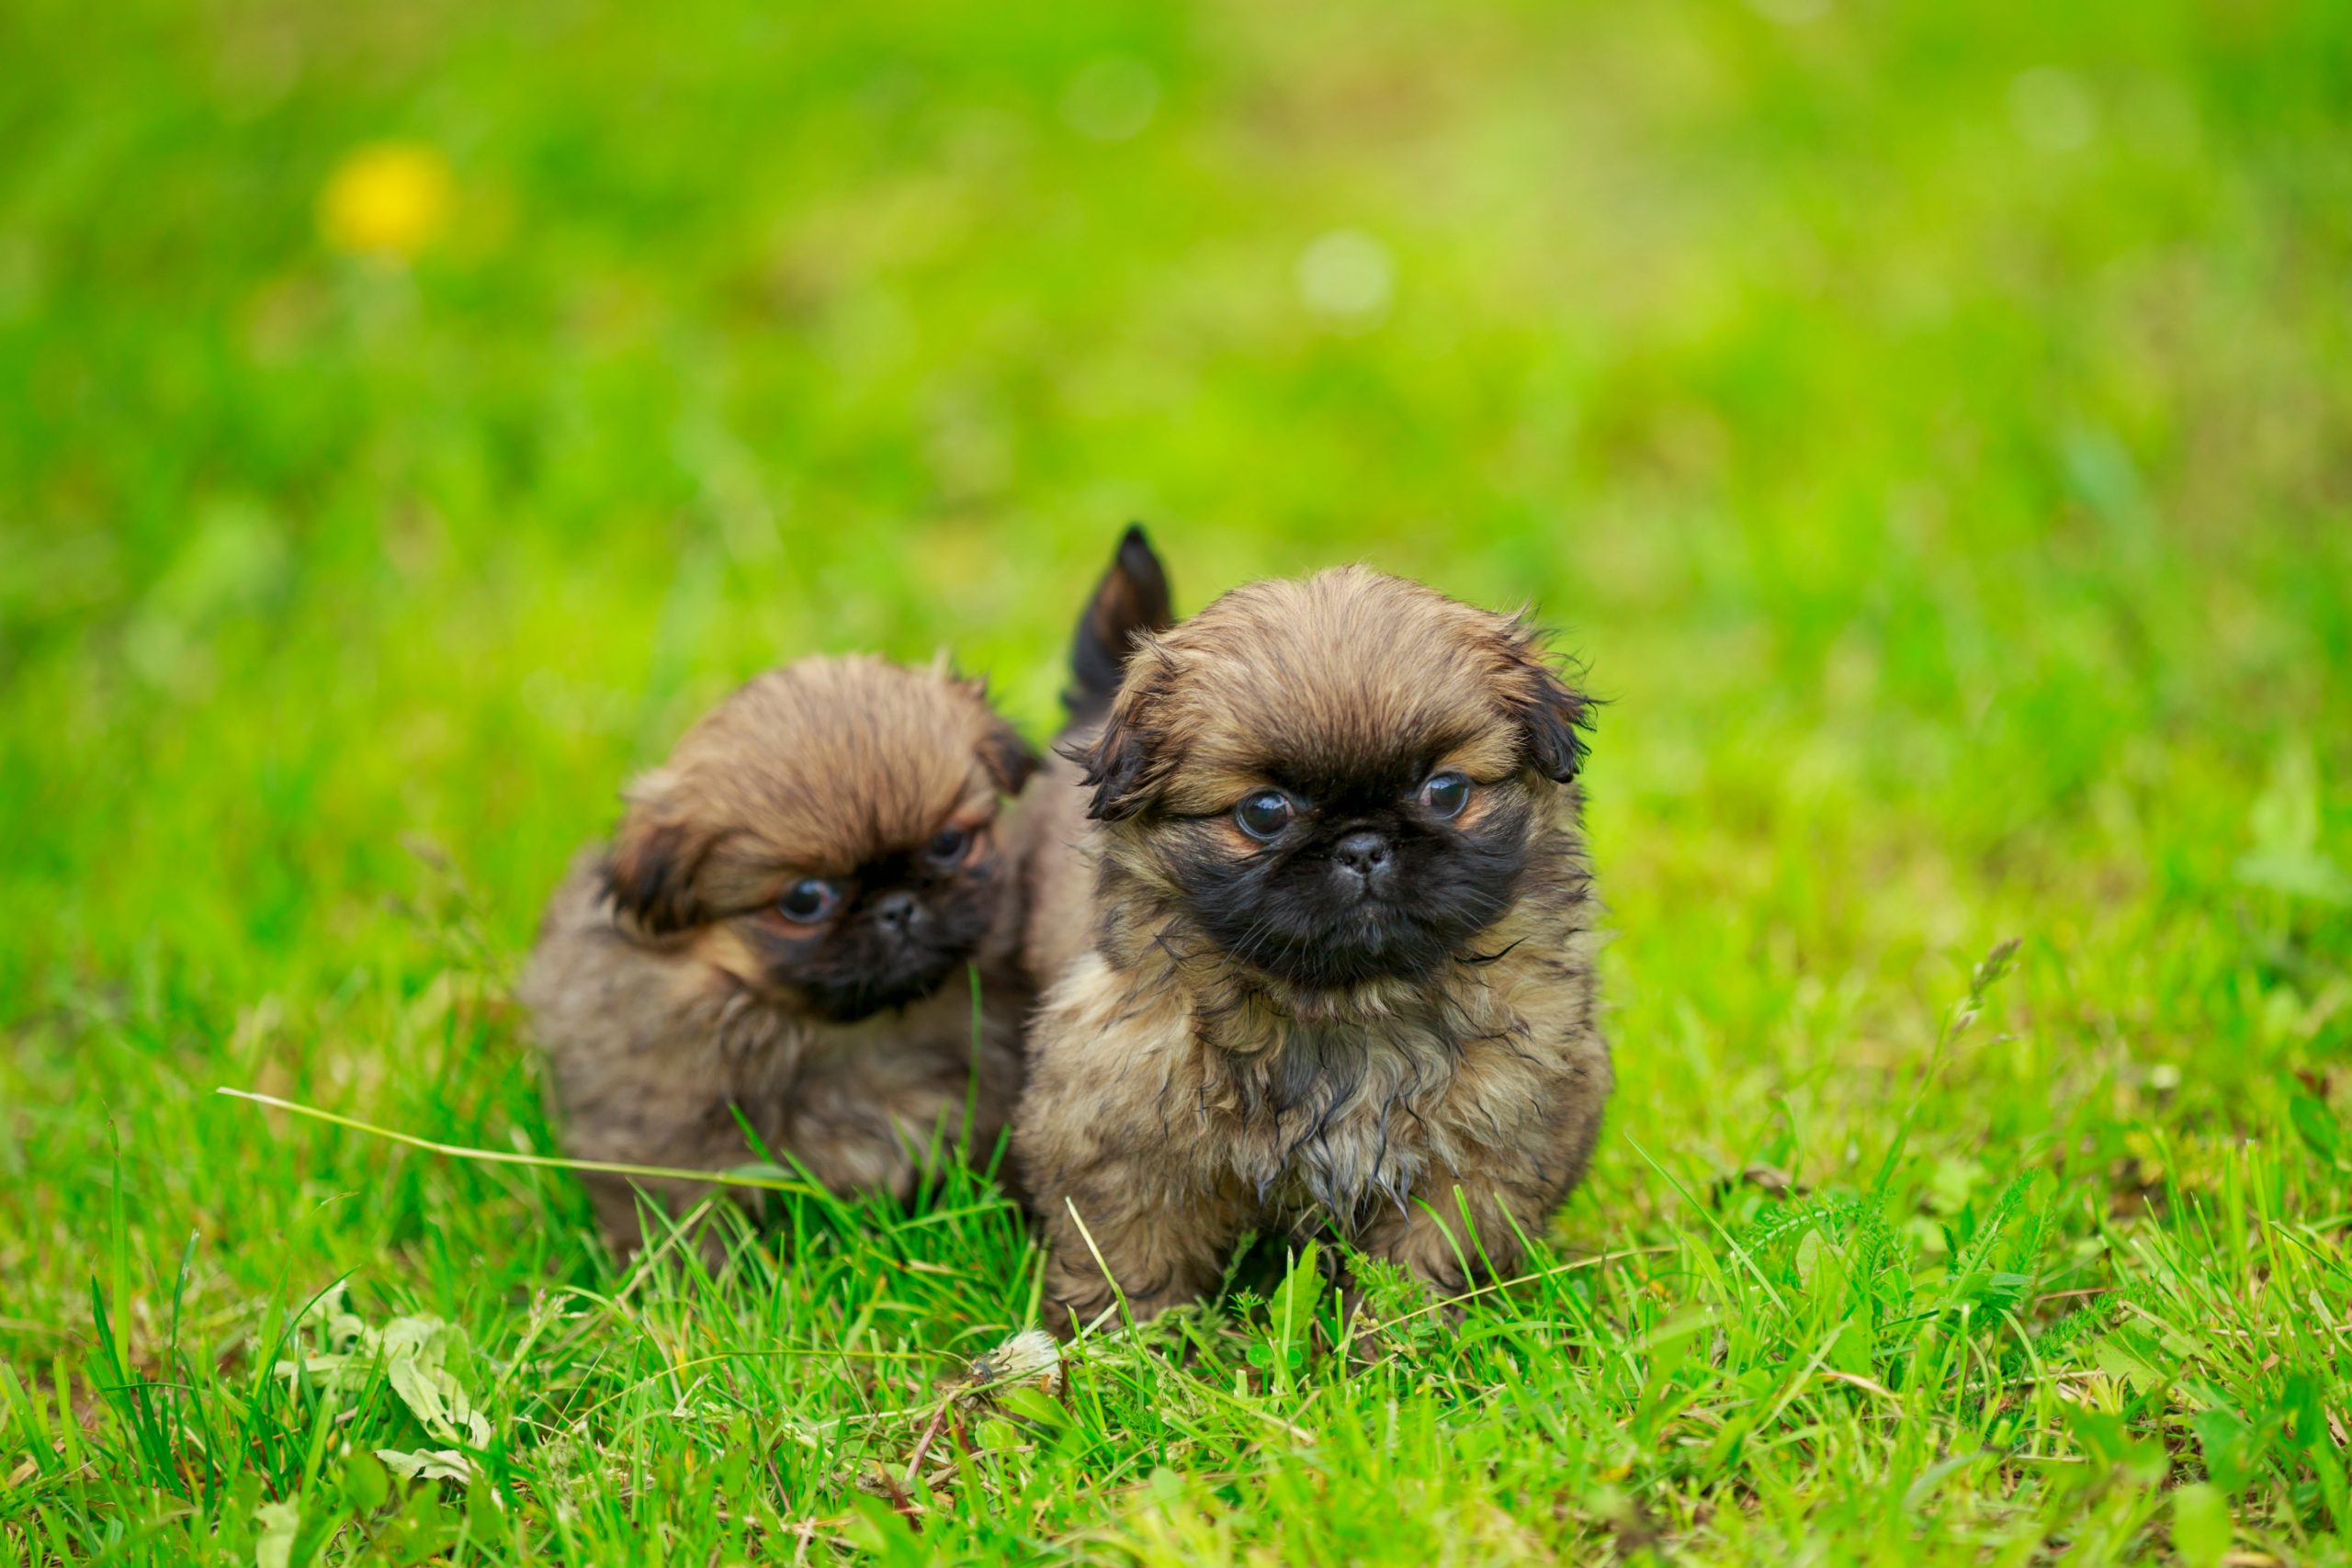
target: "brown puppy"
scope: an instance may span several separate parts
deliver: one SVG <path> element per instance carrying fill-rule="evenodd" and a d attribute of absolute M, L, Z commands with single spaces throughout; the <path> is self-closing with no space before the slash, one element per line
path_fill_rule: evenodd
<path fill-rule="evenodd" d="M 1031 998 L 1018 973 L 1020 897 L 1013 854 L 995 842 L 999 796 L 1017 793 L 1035 765 L 1032 753 L 987 704 L 980 684 L 864 657 L 811 659 L 754 679 L 695 725 L 666 764 L 636 782 L 614 844 L 583 853 L 553 899 L 521 988 L 548 1063 L 569 1150 L 576 1158 L 717 1170 L 759 1159 L 743 1122 L 775 1158 L 797 1160 L 832 1191 L 910 1194 L 934 1145 L 988 1159 L 1020 1089 L 1019 1021 Z M 605 1235 L 625 1255 L 639 1242 L 637 1198 L 628 1179 L 595 1175 L 588 1181 Z M 711 1190 L 684 1181 L 646 1186 L 675 1213 Z M 984 1021 L 977 1042 L 967 964 L 981 972 Z"/>
<path fill-rule="evenodd" d="M 1036 803 L 1038 856 L 1078 843 L 1031 875 L 1030 971 L 1051 987 L 1031 1032 L 1031 1079 L 1015 1119 L 1015 1148 L 1047 1234 L 1049 1317 L 1065 1333 L 1112 1308 L 1111 1277 L 1138 1318 L 1204 1294 L 1244 1233 L 1319 1225 L 1449 1295 L 1490 1271 L 1507 1271 L 1585 1168 L 1612 1079 L 1596 1009 L 1592 897 L 1576 783 L 1589 705 L 1561 680 L 1526 624 L 1358 567 L 1238 588 L 1175 629 L 1138 638 L 1101 728 L 1078 732 Z"/>

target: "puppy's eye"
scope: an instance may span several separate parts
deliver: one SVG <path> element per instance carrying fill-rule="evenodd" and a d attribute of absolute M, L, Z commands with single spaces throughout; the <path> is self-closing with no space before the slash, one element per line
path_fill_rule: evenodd
<path fill-rule="evenodd" d="M 833 883 L 820 879 L 811 878 L 797 883 L 786 892 L 778 903 L 779 911 L 788 919 L 799 924 L 815 924 L 828 918 L 839 906 L 841 894 Z"/>
<path fill-rule="evenodd" d="M 956 827 L 948 827 L 940 830 L 928 844 L 926 854 L 936 866 L 950 868 L 960 862 L 970 844 L 972 836 L 968 830 Z"/>
<path fill-rule="evenodd" d="M 1269 840 L 1280 835 L 1295 816 L 1295 806 L 1289 796 L 1279 791 L 1269 789 L 1250 795 L 1238 805 L 1234 813 L 1237 823 L 1250 837 L 1262 840 Z"/>
<path fill-rule="evenodd" d="M 1472 785 L 1468 778 L 1458 773 L 1444 772 L 1432 775 L 1423 785 L 1420 792 L 1421 801 L 1432 815 L 1440 819 L 1450 819 L 1461 814 L 1469 800 Z"/>

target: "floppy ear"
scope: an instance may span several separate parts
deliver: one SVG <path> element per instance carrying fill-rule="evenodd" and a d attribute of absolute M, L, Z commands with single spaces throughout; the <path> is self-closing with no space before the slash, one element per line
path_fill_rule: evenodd
<path fill-rule="evenodd" d="M 1149 717 L 1163 695 L 1167 674 L 1166 655 L 1153 645 L 1147 633 L 1136 641 L 1136 659 L 1100 732 L 1091 743 L 1062 753 L 1083 767 L 1083 783 L 1093 790 L 1087 815 L 1097 821 L 1119 821 L 1136 816 L 1158 798 L 1165 770 L 1157 763 L 1160 739 Z"/>
<path fill-rule="evenodd" d="M 1040 759 L 1021 736 L 989 704 L 986 677 L 961 678 L 954 674 L 945 650 L 940 651 L 933 669 L 981 709 L 986 722 L 974 746 L 974 754 L 998 791 L 1008 795 L 1018 795 L 1040 764 Z"/>
<path fill-rule="evenodd" d="M 669 780 L 658 772 L 639 780 L 628 792 L 629 808 L 616 835 L 605 869 L 606 887 L 615 904 L 650 933 L 665 936 L 703 922 L 707 918 L 696 886 L 700 867 L 710 848 L 709 838 L 672 817 L 664 808 Z"/>
<path fill-rule="evenodd" d="M 1578 776 L 1588 750 L 1580 732 L 1591 728 L 1593 702 L 1571 687 L 1544 656 L 1537 634 L 1522 626 L 1515 628 L 1515 655 L 1523 674 L 1522 690 L 1514 705 L 1525 734 L 1529 760 L 1545 777 L 1563 784 Z"/>
<path fill-rule="evenodd" d="M 1040 758 L 1008 723 L 994 717 L 978 743 L 977 755 L 989 776 L 1001 793 L 1008 795 L 1018 795 L 1040 765 Z"/>
<path fill-rule="evenodd" d="M 1142 810 L 1154 793 L 1143 786 L 1149 756 L 1144 739 L 1122 715 L 1114 713 L 1091 744 L 1064 753 L 1083 766 L 1083 783 L 1093 790 L 1087 815 L 1094 820 L 1115 821 L 1132 818 Z"/>

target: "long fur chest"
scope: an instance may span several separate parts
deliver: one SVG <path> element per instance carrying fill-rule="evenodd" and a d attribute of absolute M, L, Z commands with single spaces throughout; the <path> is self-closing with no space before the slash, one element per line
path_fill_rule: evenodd
<path fill-rule="evenodd" d="M 1244 1055 L 1208 1050 L 1201 1109 L 1221 1134 L 1214 1143 L 1227 1177 L 1253 1200 L 1269 1224 L 1303 1224 L 1327 1217 L 1346 1235 L 1355 1235 L 1385 1214 L 1401 1214 L 1415 1198 L 1442 1201 L 1469 1146 L 1507 1140 L 1532 1106 L 1536 1087 L 1524 1074 L 1496 1070 L 1497 1041 L 1465 1043 L 1434 1029 L 1388 1020 L 1384 1025 L 1288 1022 L 1266 1048 Z"/>

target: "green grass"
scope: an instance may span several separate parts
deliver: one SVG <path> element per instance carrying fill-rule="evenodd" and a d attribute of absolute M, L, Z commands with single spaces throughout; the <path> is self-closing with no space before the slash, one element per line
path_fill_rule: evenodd
<path fill-rule="evenodd" d="M 996 1558 L 1129 1563 L 1598 1562 L 1617 1551 L 1696 1563 L 2347 1562 L 2352 1070 L 2352 15 L 2335 4 L 1888 4 L 1598 5 L 639 6 L 12 1 L 0 14 L 0 1561 L 684 1562 Z M 613 1269 L 563 1175 L 451 1158 L 214 1095 L 251 1088 L 431 1140 L 508 1152 L 555 1147 L 507 985 L 563 860 L 697 710 L 758 667 L 815 649 L 955 649 L 1042 739 L 1075 603 L 1129 517 L 1151 523 L 1188 607 L 1250 576 L 1363 558 L 1496 605 L 1533 599 L 1608 698 L 1589 771 L 1621 1087 L 1593 1176 L 1542 1238 L 1541 1278 L 1352 1346 L 1303 1281 L 1073 1353 L 1067 1393 L 933 1423 L 963 1363 L 1030 1318 L 1037 1262 L 1012 1212 L 961 1184 L 907 1215 L 797 1202 L 729 1272 Z M 448 220 L 411 263 L 343 254 L 319 237 L 319 193 L 355 149 L 386 140 L 427 148 L 451 173 Z M 370 1456 L 455 1449 L 472 1480 L 405 1482 Z M 1973 966 L 2010 938 L 2014 962 L 1971 1003 Z"/>

